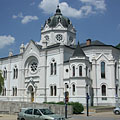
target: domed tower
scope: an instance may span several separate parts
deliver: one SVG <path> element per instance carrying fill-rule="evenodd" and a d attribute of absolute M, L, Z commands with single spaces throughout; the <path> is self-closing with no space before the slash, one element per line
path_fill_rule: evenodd
<path fill-rule="evenodd" d="M 40 42 L 42 46 L 46 46 L 44 45 L 47 44 L 47 46 L 52 45 L 58 43 L 62 44 L 63 45 L 71 45 L 73 44 L 74 46 L 76 39 L 76 31 L 71 22 L 69 19 L 69 18 L 63 16 L 60 9 L 59 10 L 59 6 L 57 6 L 56 13 L 46 21 L 45 22 L 44 27 L 41 28 L 41 40 Z"/>

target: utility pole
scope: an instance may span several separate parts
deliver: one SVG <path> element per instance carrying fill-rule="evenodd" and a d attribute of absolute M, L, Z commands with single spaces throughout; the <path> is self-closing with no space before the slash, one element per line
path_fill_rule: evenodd
<path fill-rule="evenodd" d="M 88 89 L 88 85 L 86 83 L 86 106 L 87 112 L 87 116 L 89 116 L 89 100 Z"/>
<path fill-rule="evenodd" d="M 67 120 L 67 103 L 69 100 L 69 94 L 66 90 L 65 95 L 65 117 Z"/>

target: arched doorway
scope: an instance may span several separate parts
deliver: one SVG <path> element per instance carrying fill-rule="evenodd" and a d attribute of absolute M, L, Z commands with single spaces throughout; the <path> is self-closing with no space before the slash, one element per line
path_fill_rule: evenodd
<path fill-rule="evenodd" d="M 33 102 L 34 102 L 34 91 L 32 86 L 30 85 L 28 88 L 28 89 L 30 96 L 30 101 Z"/>

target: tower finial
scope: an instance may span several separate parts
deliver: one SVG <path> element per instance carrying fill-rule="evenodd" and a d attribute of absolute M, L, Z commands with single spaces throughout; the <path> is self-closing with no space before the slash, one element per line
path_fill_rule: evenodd
<path fill-rule="evenodd" d="M 60 11 L 59 5 L 57 5 L 56 14 L 54 15 L 62 15 L 61 13 L 61 9 Z"/>

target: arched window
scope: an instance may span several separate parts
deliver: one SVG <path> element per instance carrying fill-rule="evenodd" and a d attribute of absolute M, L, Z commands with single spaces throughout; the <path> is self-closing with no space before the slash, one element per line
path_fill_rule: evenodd
<path fill-rule="evenodd" d="M 56 96 L 57 94 L 57 89 L 56 85 L 51 85 L 50 88 L 50 96 Z"/>
<path fill-rule="evenodd" d="M 75 76 L 75 66 L 73 66 L 72 69 L 73 76 Z"/>
<path fill-rule="evenodd" d="M 56 75 L 57 71 L 57 65 L 54 59 L 53 59 L 50 66 L 51 66 L 51 73 L 50 74 L 52 75 Z"/>
<path fill-rule="evenodd" d="M 2 92 L 2 96 L 6 96 L 6 88 L 3 88 Z"/>
<path fill-rule="evenodd" d="M 102 92 L 102 96 L 106 96 L 106 85 L 102 85 L 102 90 L 101 88 Z"/>
<path fill-rule="evenodd" d="M 73 84 L 72 87 L 72 94 L 75 95 L 75 84 Z"/>
<path fill-rule="evenodd" d="M 57 89 L 55 85 L 54 87 L 54 96 L 58 95 L 57 94 Z"/>
<path fill-rule="evenodd" d="M 3 71 L 3 75 L 4 79 L 7 79 L 7 71 L 6 66 Z"/>
<path fill-rule="evenodd" d="M 13 95 L 14 97 L 15 90 L 13 86 L 13 90 L 12 93 L 13 91 Z"/>
<path fill-rule="evenodd" d="M 82 76 L 82 66 L 79 66 L 79 76 Z"/>
<path fill-rule="evenodd" d="M 14 91 L 15 91 L 14 95 L 17 96 L 17 88 L 15 86 Z"/>
<path fill-rule="evenodd" d="M 13 70 L 13 79 L 17 79 L 18 77 L 18 69 L 16 65 Z"/>
<path fill-rule="evenodd" d="M 53 96 L 53 86 L 50 86 L 50 95 Z"/>
<path fill-rule="evenodd" d="M 105 62 L 101 62 L 101 78 L 105 78 Z"/>
<path fill-rule="evenodd" d="M 69 86 L 66 82 L 65 84 L 65 91 L 67 91 L 69 87 Z"/>

